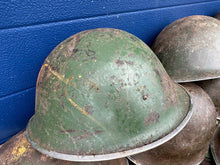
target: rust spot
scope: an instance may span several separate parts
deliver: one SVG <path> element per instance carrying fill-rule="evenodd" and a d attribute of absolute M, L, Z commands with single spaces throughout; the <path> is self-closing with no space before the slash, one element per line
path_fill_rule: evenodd
<path fill-rule="evenodd" d="M 108 102 L 106 100 L 105 105 L 105 106 L 103 107 L 108 108 Z"/>
<path fill-rule="evenodd" d="M 112 81 L 116 78 L 116 76 L 112 75 L 110 78 L 111 82 Z"/>
<path fill-rule="evenodd" d="M 144 95 L 143 98 L 143 100 L 147 100 L 148 96 L 146 95 Z"/>
<path fill-rule="evenodd" d="M 130 36 L 130 38 L 134 41 L 138 40 L 133 36 Z"/>
<path fill-rule="evenodd" d="M 125 61 L 127 65 L 133 65 L 134 64 L 133 61 Z"/>
<path fill-rule="evenodd" d="M 98 134 L 103 132 L 103 130 L 95 130 L 95 134 Z"/>
<path fill-rule="evenodd" d="M 118 59 L 116 62 L 117 65 L 120 66 L 124 65 L 124 62 Z"/>
<path fill-rule="evenodd" d="M 44 162 L 46 162 L 48 158 L 46 155 L 42 154 L 40 160 Z"/>
<path fill-rule="evenodd" d="M 90 88 L 90 90 L 94 88 L 96 85 L 95 83 L 91 82 L 90 83 L 89 90 Z"/>
<path fill-rule="evenodd" d="M 103 132 L 102 130 L 94 130 L 94 133 L 86 131 L 87 130 L 82 131 L 84 132 L 84 134 L 72 137 L 73 138 L 76 140 L 82 140 L 89 137 L 89 136 L 93 136 L 95 134 L 99 134 Z"/>
<path fill-rule="evenodd" d="M 60 130 L 61 133 L 68 133 L 66 132 L 71 133 L 76 132 L 76 130 L 72 129 L 68 129 L 66 130 Z"/>
<path fill-rule="evenodd" d="M 68 84 L 70 84 L 70 85 L 74 87 L 76 85 L 72 82 Z"/>
<path fill-rule="evenodd" d="M 65 109 L 64 102 L 61 102 L 61 105 L 63 109 Z"/>
<path fill-rule="evenodd" d="M 136 88 L 136 91 L 140 91 L 140 89 L 138 88 Z"/>
<path fill-rule="evenodd" d="M 127 57 L 131 57 L 135 54 L 131 53 L 127 55 L 129 56 Z"/>
<path fill-rule="evenodd" d="M 159 117 L 159 113 L 152 110 L 151 111 L 149 115 L 150 116 L 145 117 L 144 122 L 145 125 L 148 125 L 152 122 L 158 122 Z"/>
<path fill-rule="evenodd" d="M 94 111 L 92 111 L 93 107 L 94 106 L 85 106 L 85 111 L 89 114 L 91 115 Z"/>
<path fill-rule="evenodd" d="M 138 78 L 140 78 L 140 75 L 137 73 L 135 73 L 135 76 Z"/>
<path fill-rule="evenodd" d="M 92 60 L 96 61 L 98 59 L 95 57 L 91 57 L 91 61 Z"/>

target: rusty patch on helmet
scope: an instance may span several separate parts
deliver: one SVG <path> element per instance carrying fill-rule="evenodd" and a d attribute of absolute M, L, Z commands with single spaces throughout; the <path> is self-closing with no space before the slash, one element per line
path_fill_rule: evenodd
<path fill-rule="evenodd" d="M 132 61 L 126 61 L 124 62 L 128 65 L 134 65 L 134 62 Z"/>
<path fill-rule="evenodd" d="M 93 108 L 93 106 L 88 106 L 90 105 L 86 106 L 85 107 L 85 111 L 89 114 L 91 115 L 94 111 L 92 110 Z"/>
<path fill-rule="evenodd" d="M 124 62 L 122 60 L 118 59 L 115 63 L 119 66 L 125 65 L 124 64 Z"/>
<path fill-rule="evenodd" d="M 106 100 L 105 105 L 105 106 L 103 107 L 108 108 L 108 102 Z"/>
<path fill-rule="evenodd" d="M 77 131 L 73 129 L 68 129 L 66 130 L 60 130 L 61 133 L 68 133 L 66 132 L 70 133 L 73 133 Z"/>
<path fill-rule="evenodd" d="M 23 157 L 27 156 L 31 149 L 31 145 L 30 144 L 27 140 L 25 136 L 24 132 L 21 132 L 19 133 L 13 137 L 2 146 L 1 149 L 0 156 L 1 164 L 14 164 L 18 161 L 22 159 Z"/>
<path fill-rule="evenodd" d="M 85 130 L 84 131 L 83 130 L 84 134 L 76 136 L 71 137 L 76 140 L 82 140 L 91 136 L 93 136 L 97 134 L 99 134 L 105 131 L 99 130 L 94 130 L 94 132 L 89 132 Z"/>
<path fill-rule="evenodd" d="M 159 117 L 159 113 L 155 111 L 151 110 L 150 114 L 148 115 L 150 116 L 145 117 L 144 122 L 145 125 L 148 125 L 152 122 L 158 122 Z"/>
<path fill-rule="evenodd" d="M 92 89 L 97 86 L 96 85 L 96 84 L 90 81 L 89 89 L 91 90 Z"/>
<path fill-rule="evenodd" d="M 131 35 L 130 37 L 133 41 L 137 41 L 138 39 L 135 37 Z"/>

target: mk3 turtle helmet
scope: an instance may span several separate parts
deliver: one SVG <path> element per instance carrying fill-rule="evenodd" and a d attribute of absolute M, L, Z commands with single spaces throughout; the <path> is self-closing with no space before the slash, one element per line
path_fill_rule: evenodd
<path fill-rule="evenodd" d="M 29 122 L 27 128 L 27 138 L 33 147 L 44 154 L 60 159 L 74 161 L 100 161 L 120 158 L 139 153 L 155 147 L 165 142 L 174 136 L 186 125 L 192 113 L 191 108 L 191 100 L 186 90 L 173 82 L 169 77 L 162 65 L 156 56 L 146 44 L 133 35 L 122 30 L 106 28 L 87 30 L 74 35 L 65 40 L 56 47 L 46 59 L 39 73 L 36 88 L 36 97 L 35 114 Z"/>

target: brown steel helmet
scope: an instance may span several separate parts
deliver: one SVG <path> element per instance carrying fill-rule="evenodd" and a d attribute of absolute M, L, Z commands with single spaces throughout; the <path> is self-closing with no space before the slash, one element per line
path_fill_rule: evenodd
<path fill-rule="evenodd" d="M 8 141 L 1 146 L 0 149 L 0 155 L 1 165 L 128 165 L 128 161 L 124 158 L 117 159 L 113 160 L 98 162 L 73 162 L 56 159 L 47 156 L 43 154 L 42 154 L 33 148 L 27 140 L 26 137 L 25 132 L 21 131 L 23 132 L 21 132 L 17 134 Z"/>
<path fill-rule="evenodd" d="M 218 19 L 219 21 L 220 19 L 220 12 L 217 14 L 216 14 L 214 18 Z"/>
<path fill-rule="evenodd" d="M 217 118 L 220 119 L 220 78 L 216 79 L 214 79 L 202 81 L 196 82 L 198 85 L 204 89 L 204 91 L 206 91 L 212 100 L 216 108 L 217 114 Z"/>
<path fill-rule="evenodd" d="M 220 21 L 212 17 L 205 16 L 199 15 L 195 15 L 180 19 L 172 23 L 163 29 L 161 33 L 157 37 L 152 45 L 152 49 L 159 58 L 169 75 L 174 81 L 179 82 L 187 82 L 218 78 L 220 77 Z"/>
<path fill-rule="evenodd" d="M 216 165 L 220 165 L 220 125 L 218 125 L 215 131 L 212 139 L 211 142 L 210 146 L 212 155 L 216 164 Z"/>
<path fill-rule="evenodd" d="M 216 115 L 215 108 L 209 96 L 198 86 L 192 83 L 185 83 L 187 84 L 182 84 L 189 92 L 192 97 L 193 104 L 193 108 L 194 112 L 191 119 L 183 130 L 173 138 L 167 142 L 151 150 L 135 155 L 129 157 L 129 159 L 139 165 L 197 165 L 203 160 L 208 150 L 209 144 L 215 128 L 216 120 Z"/>

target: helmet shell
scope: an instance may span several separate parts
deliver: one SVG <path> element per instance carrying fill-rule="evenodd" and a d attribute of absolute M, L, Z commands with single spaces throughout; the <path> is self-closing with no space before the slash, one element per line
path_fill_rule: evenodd
<path fill-rule="evenodd" d="M 136 37 L 124 31 L 115 29 L 104 28 L 85 31 L 79 33 L 67 39 L 57 46 L 46 59 L 39 73 L 36 90 L 36 99 L 35 114 L 29 122 L 27 129 L 27 135 L 28 139 L 34 148 L 43 153 L 55 158 L 73 161 L 97 161 L 115 159 L 123 157 L 147 150 L 156 146 L 171 138 L 183 128 L 191 116 L 190 104 L 190 97 L 184 89 L 172 82 L 162 65 L 149 47 Z"/>
<path fill-rule="evenodd" d="M 216 165 L 220 165 L 220 125 L 218 125 L 216 129 L 210 144 L 211 152 L 214 160 L 216 164 Z"/>
<path fill-rule="evenodd" d="M 113 160 L 98 162 L 73 162 L 56 159 L 47 156 L 43 154 L 42 154 L 33 148 L 27 140 L 26 136 L 24 131 L 21 131 L 1 146 L 0 151 L 0 155 L 1 165 L 129 165 L 127 160 L 126 158 L 122 158 Z"/>
<path fill-rule="evenodd" d="M 220 11 L 217 15 L 216 14 L 214 18 L 218 19 L 219 21 L 220 19 Z"/>
<path fill-rule="evenodd" d="M 220 120 L 220 78 L 216 79 L 214 79 L 202 81 L 196 82 L 198 85 L 204 89 L 204 91 L 206 91 L 212 100 L 216 108 L 217 114 L 217 118 L 219 118 Z"/>
<path fill-rule="evenodd" d="M 216 78 L 220 77 L 220 41 L 220 22 L 214 18 L 206 16 L 198 15 L 193 16 L 185 17 L 176 21 L 165 27 L 155 40 L 152 46 L 152 49 L 159 58 L 169 75 L 174 81 L 179 82 L 189 82 L 210 79 Z"/>
<path fill-rule="evenodd" d="M 175 164 L 182 165 L 198 165 L 204 159 L 209 147 L 209 144 L 215 128 L 216 120 L 216 115 L 215 108 L 209 96 L 198 86 L 192 83 L 186 83 L 182 84 L 189 92 L 192 98 L 193 104 L 193 112 L 192 116 L 186 126 L 182 130 L 182 131 L 173 138 L 167 142 L 151 150 L 135 155 L 129 157 L 129 159 L 139 165 L 171 165 Z"/>

